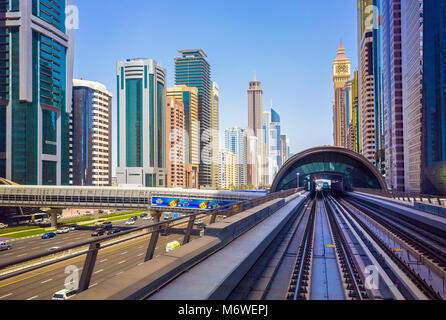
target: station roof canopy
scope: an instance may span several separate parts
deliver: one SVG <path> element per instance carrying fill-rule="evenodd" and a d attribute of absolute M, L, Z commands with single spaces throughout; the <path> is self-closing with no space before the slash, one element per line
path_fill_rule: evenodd
<path fill-rule="evenodd" d="M 271 192 L 276 192 L 297 187 L 297 176 L 300 182 L 299 186 L 300 188 L 305 180 L 309 180 L 311 176 L 323 174 L 334 174 L 343 176 L 344 185 L 351 188 L 362 188 L 382 190 L 387 190 L 386 184 L 382 176 L 374 166 L 363 156 L 355 152 L 342 148 L 327 146 L 322 146 L 306 150 L 291 157 L 282 167 L 276 176 L 271 188 Z"/>

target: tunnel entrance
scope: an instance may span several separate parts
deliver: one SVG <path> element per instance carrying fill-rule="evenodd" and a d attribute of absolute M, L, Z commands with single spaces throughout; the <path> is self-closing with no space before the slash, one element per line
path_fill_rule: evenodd
<path fill-rule="evenodd" d="M 355 188 L 382 190 L 387 190 L 386 184 L 383 178 L 376 168 L 362 155 L 346 149 L 335 147 L 326 146 L 309 149 L 293 156 L 285 163 L 279 171 L 271 187 L 271 192 L 277 192 L 298 187 L 302 187 L 309 191 L 314 191 L 316 187 L 315 181 L 323 179 L 330 180 L 332 188 L 342 192 L 351 190 Z"/>

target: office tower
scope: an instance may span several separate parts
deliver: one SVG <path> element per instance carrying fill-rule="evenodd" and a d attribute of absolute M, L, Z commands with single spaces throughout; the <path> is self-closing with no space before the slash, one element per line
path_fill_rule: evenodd
<path fill-rule="evenodd" d="M 0 58 L 1 62 L 0 75 L 0 176 L 20 184 L 31 185 L 69 185 L 69 115 L 71 111 L 73 66 L 73 30 L 65 26 L 66 15 L 65 10 L 66 5 L 71 5 L 71 1 L 54 0 L 52 1 L 41 1 L 44 5 L 36 6 L 37 1 L 1 1 L 0 7 L 3 17 L 0 22 Z"/>
<path fill-rule="evenodd" d="M 221 189 L 228 190 L 234 187 L 236 187 L 237 183 L 236 158 L 235 154 L 225 149 L 221 149 Z"/>
<path fill-rule="evenodd" d="M 179 102 L 183 102 L 185 120 L 184 121 L 184 133 L 186 149 L 185 156 L 186 167 L 191 169 L 192 174 L 191 181 L 197 181 L 190 184 L 195 188 L 198 188 L 198 176 L 200 160 L 200 124 L 198 118 L 198 89 L 194 87 L 190 87 L 183 85 L 176 85 L 172 88 L 167 88 L 167 97 L 174 97 Z"/>
<path fill-rule="evenodd" d="M 354 77 L 351 81 L 351 111 L 350 122 L 347 131 L 347 137 L 346 148 L 355 152 L 360 153 L 359 145 L 359 128 L 358 124 L 359 122 L 358 109 L 359 105 L 358 88 L 358 71 L 354 71 Z"/>
<path fill-rule="evenodd" d="M 345 85 L 350 79 L 351 74 L 350 71 L 350 62 L 345 53 L 341 40 L 339 47 L 337 51 L 337 56 L 333 63 L 333 71 L 334 93 L 335 96 L 333 108 L 333 131 L 334 145 L 338 147 L 344 147 L 345 145 L 347 124 L 345 123 L 346 119 L 346 102 Z"/>
<path fill-rule="evenodd" d="M 422 66 L 423 78 L 423 122 L 422 175 L 423 179 L 422 184 L 422 192 L 426 194 L 446 195 L 445 167 L 446 161 L 446 18 L 446 0 L 425 0 L 423 11 L 424 22 L 423 45 L 423 57 L 424 61 Z"/>
<path fill-rule="evenodd" d="M 282 165 L 289 159 L 290 155 L 290 141 L 287 135 L 286 134 L 282 134 L 280 135 L 281 143 L 280 147 L 281 151 L 281 158 Z"/>
<path fill-rule="evenodd" d="M 81 186 L 111 186 L 112 166 L 112 95 L 103 84 L 97 82 L 73 79 L 73 98 L 72 111 L 70 115 L 70 184 Z"/>
<path fill-rule="evenodd" d="M 403 103 L 402 62 L 401 4 L 402 0 L 393 0 L 389 1 L 382 1 L 381 9 L 382 13 L 382 31 L 383 41 L 382 46 L 383 66 L 382 70 L 383 74 L 383 88 L 382 93 L 383 101 L 385 148 L 386 170 L 386 181 L 389 188 L 396 191 L 404 191 L 404 158 Z"/>
<path fill-rule="evenodd" d="M 353 110 L 352 87 L 352 80 L 348 80 L 345 84 L 344 88 L 341 89 L 341 103 L 345 112 L 344 113 L 345 118 L 342 120 L 344 124 L 343 133 L 344 131 L 342 147 L 347 148 L 348 142 L 349 136 L 348 138 L 349 128 L 350 127 L 352 120 Z"/>
<path fill-rule="evenodd" d="M 370 22 L 370 15 L 373 14 L 367 10 L 373 5 L 372 0 L 360 0 L 358 3 L 358 16 L 359 56 L 359 81 L 358 85 L 359 91 L 359 106 L 360 148 L 361 152 L 372 164 L 376 165 L 375 157 L 376 153 L 375 136 L 375 115 L 374 92 L 373 45 L 373 26 Z"/>
<path fill-rule="evenodd" d="M 118 130 L 118 167 L 116 171 L 118 184 L 129 185 L 140 185 L 148 187 L 165 187 L 167 181 L 166 158 L 166 91 L 165 87 L 166 81 L 166 70 L 153 60 L 138 59 L 117 62 L 117 80 L 118 90 L 117 94 Z"/>
<path fill-rule="evenodd" d="M 209 187 L 211 183 L 211 133 L 211 72 L 209 63 L 206 60 L 206 54 L 200 49 L 195 50 L 180 50 L 181 57 L 175 58 L 175 85 L 185 85 L 191 87 L 196 87 L 198 90 L 198 117 L 200 124 L 200 148 L 199 179 L 199 185 L 202 187 Z"/>
<path fill-rule="evenodd" d="M 185 188 L 189 187 L 190 178 L 185 170 L 186 161 L 185 157 L 186 153 L 186 139 L 184 134 L 185 120 L 184 107 L 183 103 L 178 101 L 173 97 L 168 97 L 166 102 L 167 108 L 166 113 L 167 125 L 166 123 L 167 144 L 166 149 L 167 155 L 166 160 L 168 172 L 167 183 L 167 187 L 172 188 Z"/>
<path fill-rule="evenodd" d="M 405 191 L 414 192 L 421 192 L 422 186 L 421 187 L 423 173 L 422 168 L 422 146 L 423 88 L 423 0 L 407 0 L 401 2 L 402 46 L 402 66 L 403 72 L 402 76 L 403 88 L 403 121 L 404 143 L 404 173 Z"/>
<path fill-rule="evenodd" d="M 372 29 L 373 35 L 373 57 L 370 59 L 373 66 L 373 78 L 374 84 L 373 88 L 374 100 L 374 117 L 375 121 L 374 125 L 375 129 L 375 166 L 384 178 L 386 175 L 385 149 L 384 126 L 384 111 L 383 88 L 383 37 L 389 35 L 384 35 L 382 31 L 382 19 L 377 15 L 374 16 L 372 11 L 372 22 L 374 25 Z M 377 9 L 378 13 L 382 11 L 382 7 L 387 0 L 373 0 L 372 5 Z M 373 21 L 374 17 L 376 21 Z"/>
<path fill-rule="evenodd" d="M 265 168 L 264 162 L 266 162 L 265 159 L 263 144 L 263 123 L 262 119 L 263 113 L 263 91 L 261 88 L 261 82 L 256 80 L 256 77 L 254 73 L 254 80 L 249 83 L 249 89 L 247 90 L 248 100 L 248 127 L 249 131 L 248 144 L 248 172 L 247 174 L 248 184 L 256 186 L 261 183 L 262 173 Z"/>
<path fill-rule="evenodd" d="M 219 87 L 216 82 L 212 82 L 211 87 L 212 87 L 211 96 L 211 153 L 211 186 L 214 188 L 219 188 L 221 185 L 220 151 L 219 140 L 220 139 L 219 132 Z"/>
<path fill-rule="evenodd" d="M 239 127 L 234 127 L 225 129 L 225 149 L 235 154 L 236 156 L 236 186 L 240 187 L 248 184 L 247 175 L 247 151 L 248 133 L 248 129 Z"/>
<path fill-rule="evenodd" d="M 281 142 L 280 139 L 281 130 L 280 125 L 280 116 L 275 110 L 271 108 L 270 111 L 263 112 L 263 132 L 264 142 L 263 140 L 265 158 L 266 162 L 265 170 L 263 172 L 262 180 L 262 184 L 266 185 L 270 185 L 282 164 L 282 159 L 280 151 Z"/>

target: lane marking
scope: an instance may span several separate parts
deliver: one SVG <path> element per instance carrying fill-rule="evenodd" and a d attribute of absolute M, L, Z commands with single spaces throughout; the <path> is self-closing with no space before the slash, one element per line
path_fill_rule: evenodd
<path fill-rule="evenodd" d="M 125 272 L 123 271 L 120 272 L 115 275 L 119 275 Z"/>
<path fill-rule="evenodd" d="M 46 280 L 41 282 L 41 284 L 43 284 L 51 281 L 54 279 L 50 278 L 52 279 L 48 279 Z"/>
<path fill-rule="evenodd" d="M 15 257 L 20 257 L 28 254 L 26 253 L 18 255 Z"/>
<path fill-rule="evenodd" d="M 101 269 L 93 273 L 95 274 L 99 273 L 105 270 L 103 269 Z"/>
<path fill-rule="evenodd" d="M 13 294 L 14 293 L 10 293 L 2 296 L 0 296 L 0 299 L 6 298 L 7 297 Z"/>
<path fill-rule="evenodd" d="M 106 258 L 104 259 L 98 262 L 100 262 L 101 263 L 109 260 Z"/>
<path fill-rule="evenodd" d="M 32 300 L 38 297 L 38 295 L 31 297 L 25 300 Z"/>
<path fill-rule="evenodd" d="M 138 257 L 143 255 L 145 253 L 142 253 L 137 255 Z"/>
<path fill-rule="evenodd" d="M 117 264 L 121 264 L 126 262 L 126 260 L 124 260 L 120 262 Z"/>
<path fill-rule="evenodd" d="M 121 253 L 121 255 L 127 254 L 127 251 L 124 251 L 126 252 Z"/>
<path fill-rule="evenodd" d="M 91 288 L 97 285 L 99 283 L 95 283 L 91 285 L 88 287 Z"/>
<path fill-rule="evenodd" d="M 140 263 L 136 266 L 139 266 L 145 263 L 143 262 Z"/>

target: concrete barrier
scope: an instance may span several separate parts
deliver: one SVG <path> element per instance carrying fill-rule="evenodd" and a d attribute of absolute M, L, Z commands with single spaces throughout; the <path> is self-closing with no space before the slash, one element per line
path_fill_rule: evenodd
<path fill-rule="evenodd" d="M 423 203 L 417 202 L 414 203 L 414 208 L 422 211 L 436 215 L 442 217 L 446 218 L 446 208 L 441 206 Z"/>

